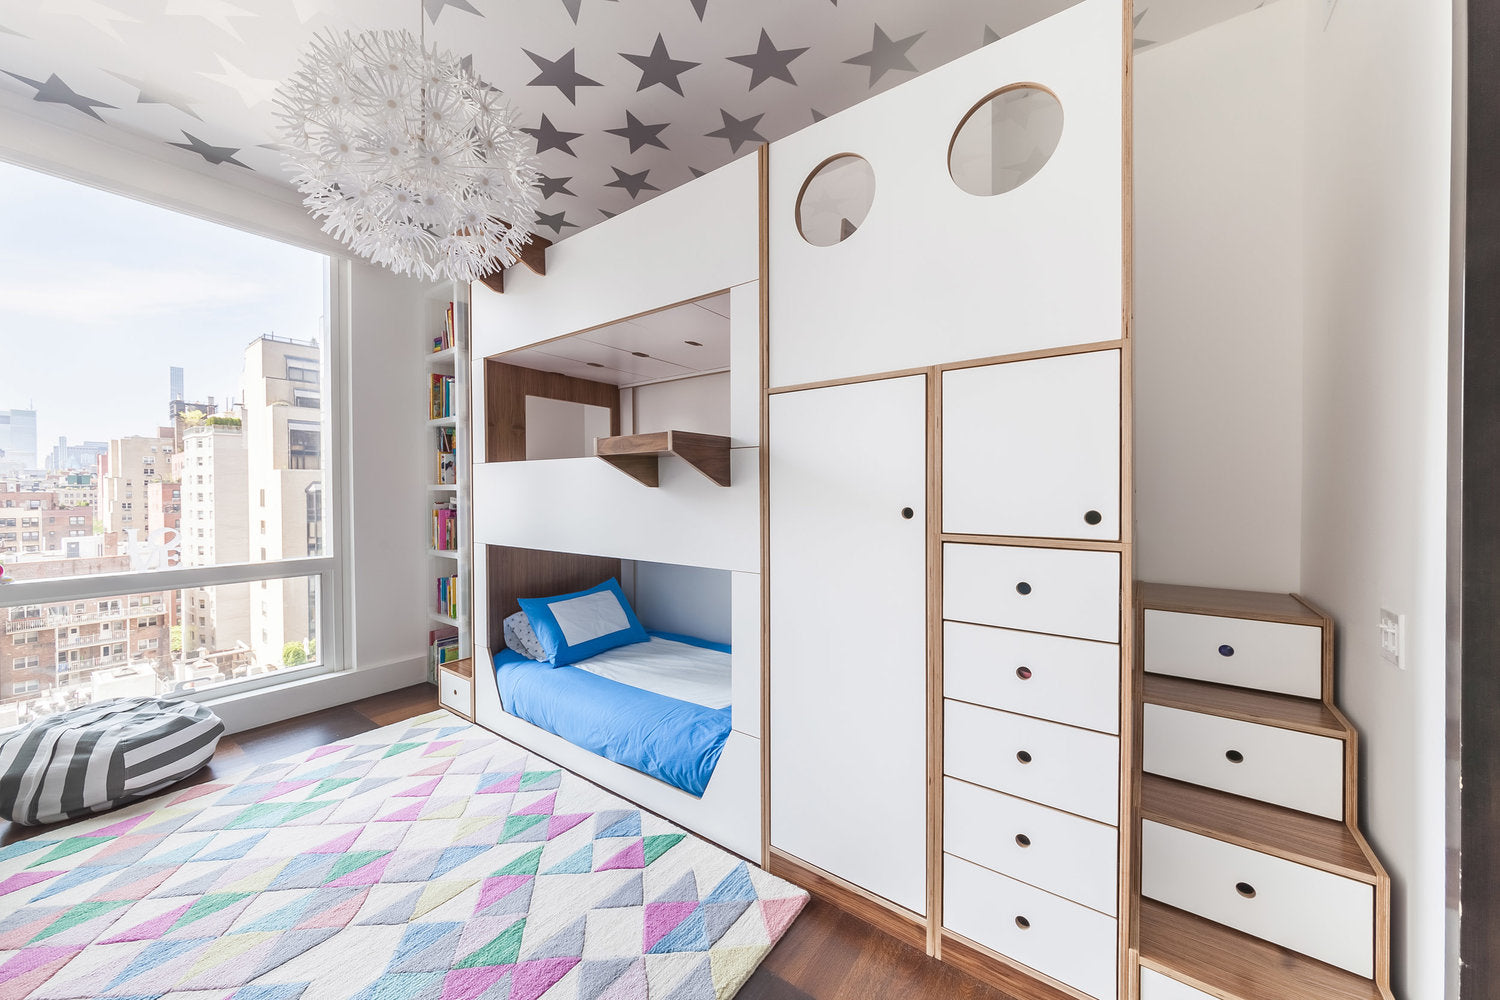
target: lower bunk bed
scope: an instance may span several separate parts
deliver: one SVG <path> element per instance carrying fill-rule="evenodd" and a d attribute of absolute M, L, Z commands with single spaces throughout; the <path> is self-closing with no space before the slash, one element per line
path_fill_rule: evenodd
<path fill-rule="evenodd" d="M 547 574 L 516 573 L 517 550 L 503 549 L 512 556 L 508 572 L 495 572 L 495 553 L 491 552 L 488 602 L 490 649 L 476 649 L 475 719 L 481 725 L 757 864 L 762 860 L 761 795 L 761 751 L 759 739 L 733 727 L 732 647 L 695 637 L 641 629 L 634 641 L 587 655 L 546 657 L 527 646 L 532 655 L 506 647 L 500 622 L 535 595 L 552 594 L 610 569 L 596 558 L 544 552 Z M 572 575 L 557 576 L 557 561 L 584 561 Z M 597 605 L 586 608 L 591 627 L 600 613 Z M 759 715 L 759 704 L 743 708 Z M 552 636 L 561 642 L 562 628 Z"/>

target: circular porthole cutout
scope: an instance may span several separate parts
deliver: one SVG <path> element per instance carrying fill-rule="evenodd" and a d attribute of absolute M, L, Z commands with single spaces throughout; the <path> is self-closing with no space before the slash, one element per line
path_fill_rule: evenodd
<path fill-rule="evenodd" d="M 796 205 L 796 220 L 799 233 L 809 244 L 820 247 L 834 246 L 853 235 L 864 222 L 873 204 L 875 191 L 875 174 L 867 160 L 855 154 L 841 154 L 827 159 L 811 172 L 801 188 Z"/>
<path fill-rule="evenodd" d="M 976 104 L 959 123 L 949 148 L 949 174 L 961 190 L 976 196 L 992 196 L 1015 190 L 1040 172 L 1057 148 L 1063 129 L 1063 106 L 1051 91 L 1033 84 L 1018 84 L 998 91 Z"/>

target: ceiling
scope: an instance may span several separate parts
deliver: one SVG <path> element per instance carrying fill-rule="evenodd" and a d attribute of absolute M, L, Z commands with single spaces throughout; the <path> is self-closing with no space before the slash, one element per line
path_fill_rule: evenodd
<path fill-rule="evenodd" d="M 315 33 L 329 29 L 424 29 L 428 42 L 470 58 L 475 72 L 507 94 L 538 145 L 545 194 L 535 231 L 556 241 L 753 150 L 1062 9 L 1072 0 L 572 0 L 0 0 L 0 94 L 57 123 L 110 136 L 115 129 L 170 146 L 183 161 L 209 167 L 226 181 L 259 188 L 269 180 L 291 194 L 276 146 L 273 95 Z M 1263 5 L 1263 0 L 1137 0 L 1136 49 L 1167 41 Z"/>
<path fill-rule="evenodd" d="M 728 369 L 730 365 L 729 296 L 726 292 L 503 355 L 504 363 L 622 386 L 632 386 Z"/>

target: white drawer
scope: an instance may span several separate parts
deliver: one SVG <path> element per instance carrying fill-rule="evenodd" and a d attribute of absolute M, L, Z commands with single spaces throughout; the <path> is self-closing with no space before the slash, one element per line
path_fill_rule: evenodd
<path fill-rule="evenodd" d="M 472 683 L 470 679 L 445 670 L 438 670 L 439 701 L 442 706 L 460 713 L 467 717 L 471 712 L 471 699 Z"/>
<path fill-rule="evenodd" d="M 953 701 L 945 701 L 944 752 L 944 773 L 989 788 L 1038 802 L 1112 825 L 1118 825 L 1119 742 L 1117 737 Z"/>
<path fill-rule="evenodd" d="M 944 618 L 1112 642 L 1119 640 L 1120 570 L 1119 553 L 1015 546 L 950 543 L 944 545 Z"/>
<path fill-rule="evenodd" d="M 1117 920 L 955 857 L 944 856 L 943 927 L 1100 1000 L 1113 1000 L 1117 995 Z"/>
<path fill-rule="evenodd" d="M 1140 1000 L 1218 1000 L 1215 997 L 1149 969 L 1143 967 L 1140 971 Z"/>
<path fill-rule="evenodd" d="M 1153 610 L 1144 611 L 1144 667 L 1146 671 L 1311 698 L 1322 698 L 1322 630 L 1314 626 Z"/>
<path fill-rule="evenodd" d="M 950 778 L 944 778 L 943 851 L 1113 916 L 1117 909 L 1118 833 L 1116 828 Z"/>
<path fill-rule="evenodd" d="M 1343 819 L 1344 743 L 1338 739 L 1149 704 L 1144 706 L 1143 767 L 1145 771 L 1330 818 Z"/>
<path fill-rule="evenodd" d="M 1119 733 L 1119 649 L 1118 645 L 954 622 L 944 622 L 943 683 L 946 697 L 1110 733 Z"/>
<path fill-rule="evenodd" d="M 1142 894 L 1272 942 L 1367 978 L 1373 976 L 1374 898 L 1373 886 L 1251 850 L 1146 820 L 1142 832 Z"/>

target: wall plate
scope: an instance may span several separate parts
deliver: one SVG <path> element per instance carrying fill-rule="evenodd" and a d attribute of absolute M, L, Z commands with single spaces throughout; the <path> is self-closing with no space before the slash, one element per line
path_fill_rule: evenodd
<path fill-rule="evenodd" d="M 1405 628 L 1404 615 L 1381 608 L 1379 614 L 1380 648 L 1382 659 L 1393 664 L 1399 669 L 1405 669 L 1406 663 L 1404 646 Z"/>

